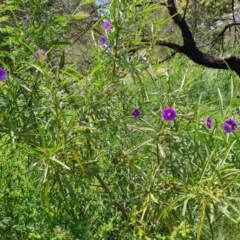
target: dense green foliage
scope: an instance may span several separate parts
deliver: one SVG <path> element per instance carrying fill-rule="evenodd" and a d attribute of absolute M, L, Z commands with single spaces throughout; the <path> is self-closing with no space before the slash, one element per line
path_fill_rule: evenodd
<path fill-rule="evenodd" d="M 170 39 L 176 33 L 169 31 L 170 18 L 158 14 L 164 8 L 158 4 L 144 4 L 138 7 L 125 1 L 112 1 L 109 7 L 109 14 L 99 19 L 91 30 L 91 48 L 88 53 L 92 64 L 82 65 L 80 72 L 74 64 L 70 65 L 67 61 L 71 56 L 66 47 L 69 28 L 74 22 L 87 17 L 81 10 L 82 5 L 71 15 L 60 15 L 44 1 L 39 0 L 29 1 L 7 1 L 1 8 L 1 23 L 0 64 L 7 72 L 7 77 L 0 85 L 1 133 L 0 190 L 0 235 L 2 240 L 51 239 L 95 239 L 154 240 L 176 239 L 236 239 L 240 237 L 239 225 L 240 219 L 239 198 L 240 148 L 239 131 L 228 134 L 222 129 L 222 121 L 232 118 L 239 124 L 239 79 L 229 71 L 210 70 L 197 66 L 182 56 L 178 56 L 159 66 L 154 42 L 160 38 Z M 176 120 L 169 122 L 164 120 L 161 115 L 163 108 L 174 107 L 177 113 Z M 204 123 L 207 116 L 212 116 L 213 124 L 209 130 Z M 108 32 L 102 25 L 104 19 L 108 19 L 112 26 Z M 151 44 L 145 45 L 141 43 L 141 38 L 145 33 L 149 38 Z M 105 35 L 107 41 L 106 46 L 101 47 L 99 41 L 100 35 Z M 35 54 L 38 49 L 46 50 L 47 58 L 42 52 L 36 60 Z M 140 116 L 135 118 L 132 114 L 135 108 L 140 110 Z M 21 19 L 24 15 L 28 16 L 28 21 Z"/>

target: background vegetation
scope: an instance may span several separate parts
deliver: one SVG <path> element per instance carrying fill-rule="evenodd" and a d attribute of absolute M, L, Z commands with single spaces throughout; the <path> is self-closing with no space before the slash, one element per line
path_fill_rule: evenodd
<path fill-rule="evenodd" d="M 178 40 L 178 31 L 174 25 L 170 29 L 171 19 L 165 12 L 164 7 L 158 3 L 119 1 L 112 1 L 102 15 L 90 14 L 88 9 L 96 9 L 91 1 L 83 1 L 72 11 L 61 11 L 63 5 L 41 0 L 28 1 L 10 0 L 1 4 L 0 28 L 1 36 L 0 66 L 7 71 L 7 78 L 0 83 L 1 158 L 0 165 L 0 235 L 3 240 L 49 239 L 53 240 L 62 239 L 130 239 L 177 239 L 238 239 L 240 235 L 239 183 L 240 173 L 239 152 L 240 146 L 239 131 L 228 134 L 222 129 L 222 122 L 231 118 L 239 124 L 239 78 L 230 71 L 212 70 L 195 65 L 183 56 L 177 55 L 159 66 L 160 61 L 170 54 L 168 50 L 154 47 L 154 42 L 159 39 Z M 170 123 L 161 117 L 162 110 L 168 107 L 175 107 L 177 118 Z M 212 128 L 208 129 L 204 121 L 209 115 L 213 120 Z M 102 24 L 107 19 L 111 24 L 111 30 L 106 30 Z M 145 46 L 140 39 L 146 35 L 151 43 Z M 100 36 L 105 36 L 106 44 L 100 46 Z M 136 117 L 131 114 L 137 108 L 141 115 Z M 190 19 L 195 15 L 190 12 Z M 219 14 L 214 10 L 212 14 Z"/>

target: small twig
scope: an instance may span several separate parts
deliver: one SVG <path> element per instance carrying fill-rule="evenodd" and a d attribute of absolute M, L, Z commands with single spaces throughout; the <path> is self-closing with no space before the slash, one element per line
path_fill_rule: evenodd
<path fill-rule="evenodd" d="M 233 23 L 227 24 L 218 35 L 212 42 L 211 47 L 212 48 L 216 43 L 219 39 L 220 38 L 222 38 L 227 30 L 231 28 L 233 26 L 235 26 L 240 25 L 240 23 L 235 22 Z"/>

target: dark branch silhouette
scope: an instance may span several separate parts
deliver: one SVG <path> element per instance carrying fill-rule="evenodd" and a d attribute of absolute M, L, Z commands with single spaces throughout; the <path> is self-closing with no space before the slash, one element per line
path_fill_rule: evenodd
<path fill-rule="evenodd" d="M 184 18 L 179 14 L 175 5 L 174 0 L 167 0 L 166 2 L 168 10 L 174 21 L 180 29 L 183 40 L 183 45 L 181 46 L 177 44 L 169 42 L 163 41 L 157 41 L 155 45 L 165 46 L 174 50 L 177 52 L 185 54 L 187 57 L 196 63 L 210 68 L 219 69 L 230 69 L 236 72 L 240 77 L 240 58 L 230 54 L 224 57 L 213 56 L 209 54 L 203 52 L 197 48 L 195 41 L 189 28 Z"/>
<path fill-rule="evenodd" d="M 236 26 L 239 26 L 240 24 L 240 23 L 236 22 L 232 22 L 234 23 L 227 24 L 224 28 L 212 42 L 211 48 L 212 47 L 213 47 L 218 40 L 224 37 L 225 32 L 229 29 L 231 29 L 232 26 L 235 26 L 235 30 L 236 30 Z"/>

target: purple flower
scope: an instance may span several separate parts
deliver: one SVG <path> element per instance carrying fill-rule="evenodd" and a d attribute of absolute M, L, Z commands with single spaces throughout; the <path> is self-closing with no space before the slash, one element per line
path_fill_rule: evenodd
<path fill-rule="evenodd" d="M 139 117 L 141 113 L 139 109 L 134 109 L 133 113 L 132 111 L 132 116 L 136 118 L 138 118 Z"/>
<path fill-rule="evenodd" d="M 222 125 L 225 132 L 227 133 L 231 133 L 236 131 L 238 127 L 237 126 L 236 122 L 232 119 L 229 119 L 225 121 L 225 123 L 224 121 Z"/>
<path fill-rule="evenodd" d="M 36 51 L 35 56 L 37 61 L 40 61 L 42 55 L 43 58 L 44 56 L 44 61 L 48 60 L 48 58 L 46 50 L 42 49 L 40 49 Z"/>
<path fill-rule="evenodd" d="M 173 32 L 173 26 L 172 22 L 169 26 L 169 31 L 172 32 Z"/>
<path fill-rule="evenodd" d="M 6 70 L 4 70 L 1 66 L 0 68 L 0 81 L 4 81 L 6 77 L 7 74 Z"/>
<path fill-rule="evenodd" d="M 108 20 L 104 20 L 103 22 L 103 26 L 106 31 L 109 31 L 111 28 L 111 24 Z"/>
<path fill-rule="evenodd" d="M 183 183 L 179 182 L 178 185 L 179 187 L 183 187 L 185 185 Z"/>
<path fill-rule="evenodd" d="M 21 18 L 26 22 L 30 21 L 29 20 L 28 15 L 27 17 L 26 15 Z"/>
<path fill-rule="evenodd" d="M 211 117 L 207 117 L 206 120 L 206 126 L 210 129 L 212 126 L 212 118 Z"/>
<path fill-rule="evenodd" d="M 170 108 L 165 108 L 162 112 L 162 118 L 167 121 L 173 121 L 176 117 L 176 112 L 174 108 L 172 108 L 168 107 Z"/>
<path fill-rule="evenodd" d="M 107 42 L 107 38 L 103 35 L 101 35 L 100 38 L 100 46 L 104 48 L 105 47 Z"/>

